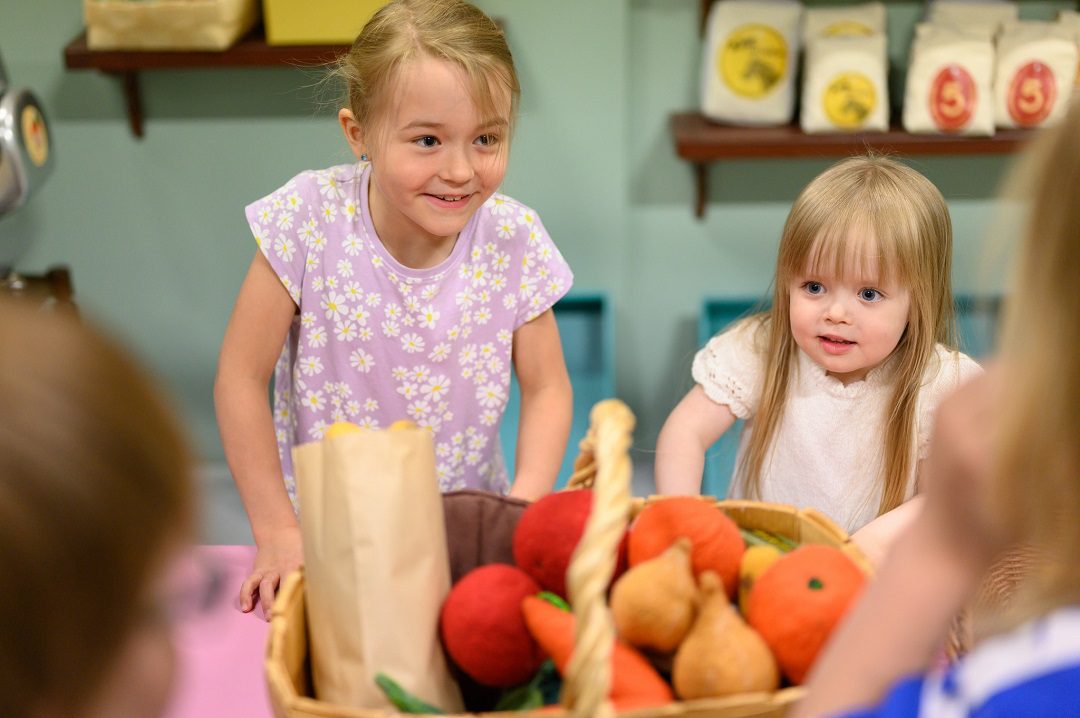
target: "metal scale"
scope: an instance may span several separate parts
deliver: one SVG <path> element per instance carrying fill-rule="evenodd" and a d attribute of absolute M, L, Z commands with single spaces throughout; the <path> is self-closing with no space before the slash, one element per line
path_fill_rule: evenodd
<path fill-rule="evenodd" d="M 39 293 L 36 285 L 45 284 L 44 291 L 60 301 L 70 301 L 70 282 L 65 268 L 54 269 L 41 278 L 19 276 L 12 269 L 13 255 L 21 248 L 13 238 L 6 236 L 3 219 L 23 206 L 41 186 L 52 171 L 54 163 L 54 156 L 47 119 L 40 102 L 29 89 L 10 87 L 3 63 L 0 58 L 0 289 L 12 294 Z M 53 284 L 60 287 L 59 292 L 53 290 Z"/>

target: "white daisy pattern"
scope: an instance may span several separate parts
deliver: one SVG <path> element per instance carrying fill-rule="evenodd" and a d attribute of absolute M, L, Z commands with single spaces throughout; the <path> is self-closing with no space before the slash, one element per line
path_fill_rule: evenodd
<path fill-rule="evenodd" d="M 320 439 L 332 422 L 346 419 L 373 430 L 407 417 L 433 434 L 436 452 L 436 476 L 443 491 L 469 487 L 503 493 L 510 485 L 499 451 L 498 427 L 509 395 L 514 330 L 552 307 L 571 288 L 573 275 L 534 210 L 503 194 L 492 195 L 463 228 L 449 257 L 436 267 L 418 270 L 401 265 L 384 249 L 371 224 L 367 199 L 369 166 L 363 163 L 305 172 L 246 209 L 249 226 L 258 246 L 300 309 L 275 369 L 273 420 L 286 486 L 295 501 L 290 448 L 302 442 Z"/>

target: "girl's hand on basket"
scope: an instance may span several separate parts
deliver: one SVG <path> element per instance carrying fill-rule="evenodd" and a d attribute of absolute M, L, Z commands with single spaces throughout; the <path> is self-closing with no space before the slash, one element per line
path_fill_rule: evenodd
<path fill-rule="evenodd" d="M 875 570 L 879 569 L 895 540 L 916 520 L 925 500 L 925 496 L 916 496 L 890 511 L 878 517 L 853 533 L 850 538 L 861 550 Z"/>
<path fill-rule="evenodd" d="M 273 537 L 258 544 L 255 560 L 250 574 L 241 586 L 240 593 L 240 607 L 242 612 L 251 612 L 257 605 L 261 605 L 265 620 L 269 620 L 272 604 L 281 580 L 293 571 L 297 570 L 303 564 L 302 538 L 299 527 L 278 531 Z"/>

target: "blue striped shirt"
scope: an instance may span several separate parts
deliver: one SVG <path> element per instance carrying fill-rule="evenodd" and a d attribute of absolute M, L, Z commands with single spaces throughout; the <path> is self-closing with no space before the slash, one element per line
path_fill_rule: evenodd
<path fill-rule="evenodd" d="M 845 714 L 845 718 L 1080 718 L 1080 606 L 1071 606 L 1027 623 L 1010 632 L 987 640 L 962 660 L 946 669 L 899 682 L 880 705 L 874 709 Z"/>

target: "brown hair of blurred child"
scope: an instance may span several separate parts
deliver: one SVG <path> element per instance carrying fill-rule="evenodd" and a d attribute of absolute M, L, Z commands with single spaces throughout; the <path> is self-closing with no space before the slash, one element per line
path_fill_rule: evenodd
<path fill-rule="evenodd" d="M 0 303 L 0 637 L 0 688 L 6 716 L 151 715 L 164 704 L 171 680 L 172 650 L 155 585 L 173 551 L 187 540 L 193 520 L 191 461 L 179 427 L 154 383 L 121 348 L 75 317 L 20 306 L 8 300 Z"/>

